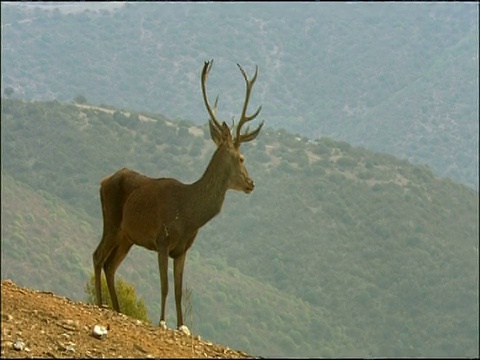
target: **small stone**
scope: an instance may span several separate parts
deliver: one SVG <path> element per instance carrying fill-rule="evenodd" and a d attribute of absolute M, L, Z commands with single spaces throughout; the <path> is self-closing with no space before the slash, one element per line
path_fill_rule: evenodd
<path fill-rule="evenodd" d="M 25 343 L 21 340 L 17 340 L 13 345 L 13 349 L 17 351 L 22 351 L 24 349 L 25 345 Z"/>
<path fill-rule="evenodd" d="M 68 320 L 61 322 L 57 322 L 57 325 L 60 326 L 66 330 L 71 331 L 76 331 L 77 328 L 76 325 L 73 320 Z"/>
<path fill-rule="evenodd" d="M 100 339 L 106 338 L 107 334 L 107 331 L 105 327 L 103 326 L 96 325 L 93 327 L 92 334 L 95 338 Z"/>
<path fill-rule="evenodd" d="M 142 347 L 136 343 L 134 344 L 134 348 L 138 350 L 143 353 L 147 353 L 147 351 Z"/>
<path fill-rule="evenodd" d="M 3 313 L 2 314 L 2 320 L 5 321 L 11 321 L 13 318 L 13 316 L 9 314 Z"/>

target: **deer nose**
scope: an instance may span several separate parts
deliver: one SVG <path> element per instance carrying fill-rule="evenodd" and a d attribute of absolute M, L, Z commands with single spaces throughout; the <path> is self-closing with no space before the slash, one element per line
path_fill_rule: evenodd
<path fill-rule="evenodd" d="M 249 178 L 248 178 L 246 182 L 247 185 L 245 189 L 245 193 L 247 193 L 247 194 L 253 191 L 255 186 L 254 180 L 253 180 Z"/>

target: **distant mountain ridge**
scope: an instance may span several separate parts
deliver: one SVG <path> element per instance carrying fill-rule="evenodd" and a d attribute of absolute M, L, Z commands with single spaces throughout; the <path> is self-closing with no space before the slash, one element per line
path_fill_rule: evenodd
<path fill-rule="evenodd" d="M 190 120 L 202 125 L 206 119 L 199 90 L 199 74 L 204 60 L 214 58 L 216 62 L 210 81 L 212 96 L 220 94 L 219 116 L 228 121 L 240 112 L 244 88 L 235 63 L 239 62 L 248 70 L 259 64 L 260 72 L 253 106 L 264 104 L 262 115 L 271 126 L 313 138 L 328 136 L 377 151 L 386 152 L 419 164 L 429 164 L 437 174 L 454 178 L 478 190 L 479 76 L 478 69 L 478 5 L 473 3 L 312 3 L 128 3 L 116 9 L 74 12 L 65 4 L 62 11 L 2 3 L 2 91 L 9 87 L 14 90 L 13 96 L 31 99 L 68 101 L 78 95 L 84 95 L 92 103 L 165 114 L 168 118 Z"/>

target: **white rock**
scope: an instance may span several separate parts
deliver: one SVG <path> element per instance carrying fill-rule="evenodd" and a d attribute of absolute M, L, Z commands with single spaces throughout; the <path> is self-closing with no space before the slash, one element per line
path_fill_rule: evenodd
<path fill-rule="evenodd" d="M 93 327 L 92 334 L 95 338 L 100 339 L 106 338 L 107 334 L 107 331 L 105 327 L 104 326 L 96 325 Z"/>
<path fill-rule="evenodd" d="M 13 348 L 17 351 L 22 351 L 24 348 L 25 347 L 25 343 L 21 340 L 17 340 L 13 345 Z"/>

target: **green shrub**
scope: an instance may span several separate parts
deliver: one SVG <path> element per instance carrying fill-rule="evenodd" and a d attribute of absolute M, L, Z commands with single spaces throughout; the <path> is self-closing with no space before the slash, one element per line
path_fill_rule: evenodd
<path fill-rule="evenodd" d="M 147 315 L 147 309 L 143 299 L 137 300 L 137 297 L 134 285 L 125 281 L 122 279 L 117 277 L 115 284 L 117 294 L 120 307 L 122 313 L 150 324 L 151 323 Z M 85 292 L 87 295 L 86 303 L 96 304 L 95 285 L 95 277 L 93 273 L 91 273 L 85 287 Z M 102 274 L 101 281 L 101 285 L 102 299 L 112 308 L 112 304 L 107 287 L 105 276 Z"/>

